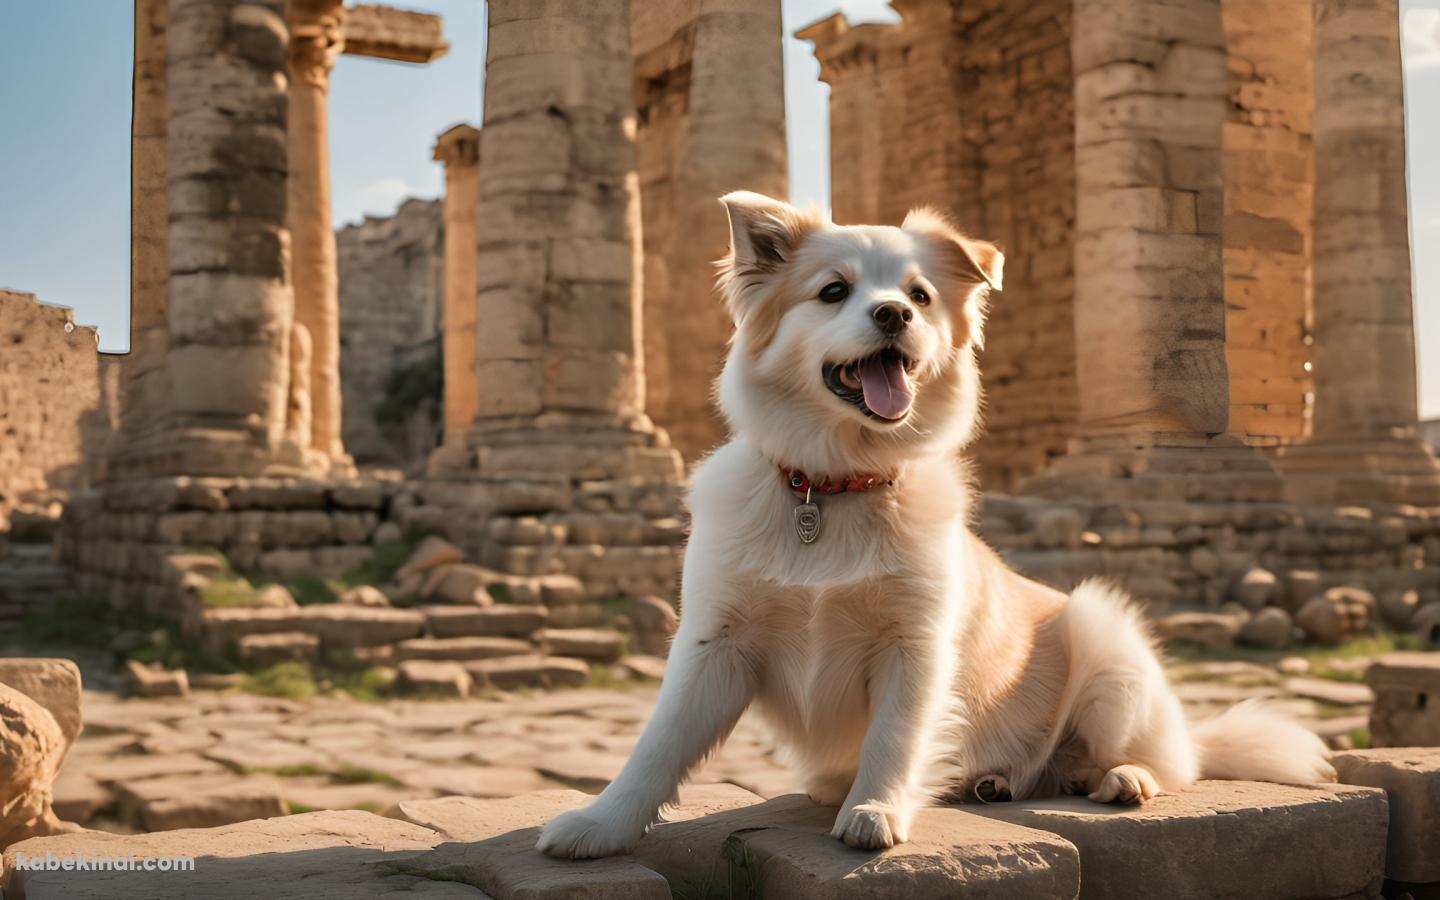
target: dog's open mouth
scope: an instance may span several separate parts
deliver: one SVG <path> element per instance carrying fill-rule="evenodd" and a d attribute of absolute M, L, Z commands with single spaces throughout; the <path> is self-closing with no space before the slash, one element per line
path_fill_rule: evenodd
<path fill-rule="evenodd" d="M 915 393 L 911 376 L 916 362 L 895 348 L 887 348 L 874 355 L 846 363 L 825 363 L 822 373 L 827 388 L 842 400 L 853 405 L 867 415 L 890 421 L 899 421 L 906 416 L 914 403 Z"/>

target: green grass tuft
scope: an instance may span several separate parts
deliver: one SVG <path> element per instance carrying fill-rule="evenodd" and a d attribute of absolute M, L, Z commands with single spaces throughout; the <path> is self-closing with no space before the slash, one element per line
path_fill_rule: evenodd
<path fill-rule="evenodd" d="M 242 688 L 250 693 L 299 701 L 305 701 L 314 697 L 318 691 L 318 686 L 309 668 L 301 662 L 284 662 L 252 673 Z"/>

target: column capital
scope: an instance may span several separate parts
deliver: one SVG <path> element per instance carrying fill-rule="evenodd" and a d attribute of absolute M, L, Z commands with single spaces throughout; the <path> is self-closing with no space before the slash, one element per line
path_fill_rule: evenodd
<path fill-rule="evenodd" d="M 447 168 L 477 165 L 479 160 L 479 129 L 466 123 L 460 123 L 445 131 L 437 137 L 432 157 L 436 161 L 442 162 Z"/>
<path fill-rule="evenodd" d="M 298 81 L 322 87 L 328 86 L 328 77 L 337 57 L 344 52 L 344 26 L 345 10 L 340 0 L 289 0 L 287 7 L 291 38 L 290 49 L 290 66 L 292 78 Z"/>

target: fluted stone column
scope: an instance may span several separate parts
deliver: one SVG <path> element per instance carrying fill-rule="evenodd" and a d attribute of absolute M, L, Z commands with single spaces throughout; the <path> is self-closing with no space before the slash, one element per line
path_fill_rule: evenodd
<path fill-rule="evenodd" d="M 169 0 L 136 0 L 131 163 L 131 346 L 122 368 L 119 394 L 120 430 L 111 440 L 102 469 L 110 478 L 147 473 L 155 443 L 162 442 L 169 402 L 165 358 L 168 336 L 167 321 L 168 235 L 166 39 Z"/>
<path fill-rule="evenodd" d="M 286 221 L 286 73 L 289 39 L 281 0 L 169 0 L 167 37 L 168 121 L 168 382 L 174 431 L 165 468 L 177 474 L 245 475 L 298 467 L 302 461 L 285 442 L 292 294 L 288 274 L 290 244 Z"/>
<path fill-rule="evenodd" d="M 479 129 L 460 123 L 439 136 L 434 151 L 434 159 L 445 164 L 445 194 L 443 200 L 443 217 L 445 226 L 443 340 L 444 380 L 444 432 L 447 445 L 463 439 L 475 419 L 479 401 L 479 385 L 475 376 L 476 290 L 476 228 L 478 203 L 479 153 Z"/>
<path fill-rule="evenodd" d="M 292 266 L 296 321 L 308 328 L 312 342 L 309 378 L 311 421 L 309 440 L 311 448 L 343 467 L 350 465 L 342 444 L 341 389 L 339 366 L 339 297 L 336 241 L 332 220 L 329 164 L 328 95 L 330 72 L 343 49 L 342 28 L 344 10 L 340 0 L 288 0 L 286 7 L 291 29 L 289 66 L 288 221 L 292 238 Z"/>
<path fill-rule="evenodd" d="M 652 252 L 668 252 L 670 281 L 664 296 L 649 292 L 646 311 L 647 357 L 663 351 L 667 375 L 662 404 L 649 409 L 687 459 L 697 459 L 725 438 L 712 398 L 712 385 L 722 366 L 732 325 L 715 292 L 715 260 L 724 256 L 728 247 L 728 226 L 716 199 L 729 191 L 744 189 L 784 198 L 788 191 L 781 13 L 779 0 L 699 0 L 691 62 L 686 126 L 674 167 L 672 227 L 667 235 L 646 237 Z"/>
<path fill-rule="evenodd" d="M 1315 224 L 1313 353 L 1315 388 L 1313 436 L 1307 444 L 1290 448 L 1281 459 L 1291 495 L 1302 500 L 1351 504 L 1382 503 L 1440 504 L 1440 464 L 1417 434 L 1417 388 L 1405 162 L 1405 124 L 1397 0 L 1318 0 L 1315 10 L 1314 65 Z"/>
<path fill-rule="evenodd" d="M 476 377 L 482 386 L 472 438 L 482 476 L 547 473 L 568 478 L 675 477 L 677 458 L 644 415 L 644 379 L 641 349 L 640 220 L 627 0 L 600 0 L 582 5 L 495 0 L 490 5 L 484 127 L 481 131 L 477 264 Z"/>
<path fill-rule="evenodd" d="M 1076 0 L 1072 40 L 1075 92 L 1077 194 L 1075 308 L 1079 423 L 1068 454 L 1023 489 L 1047 494 L 1170 499 L 1260 499 L 1278 496 L 1279 482 L 1268 462 L 1227 433 L 1229 407 L 1222 263 L 1222 128 L 1226 113 L 1225 53 L 1219 0 Z"/>

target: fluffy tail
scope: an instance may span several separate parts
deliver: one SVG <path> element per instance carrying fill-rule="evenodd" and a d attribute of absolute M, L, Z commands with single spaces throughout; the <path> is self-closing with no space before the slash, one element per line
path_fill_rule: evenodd
<path fill-rule="evenodd" d="M 1246 700 L 1214 717 L 1191 724 L 1191 733 L 1200 758 L 1201 777 L 1207 779 L 1263 781 L 1286 784 L 1304 784 L 1335 781 L 1335 772 L 1328 760 L 1328 749 L 1317 736 L 1296 722 L 1257 700 Z"/>

